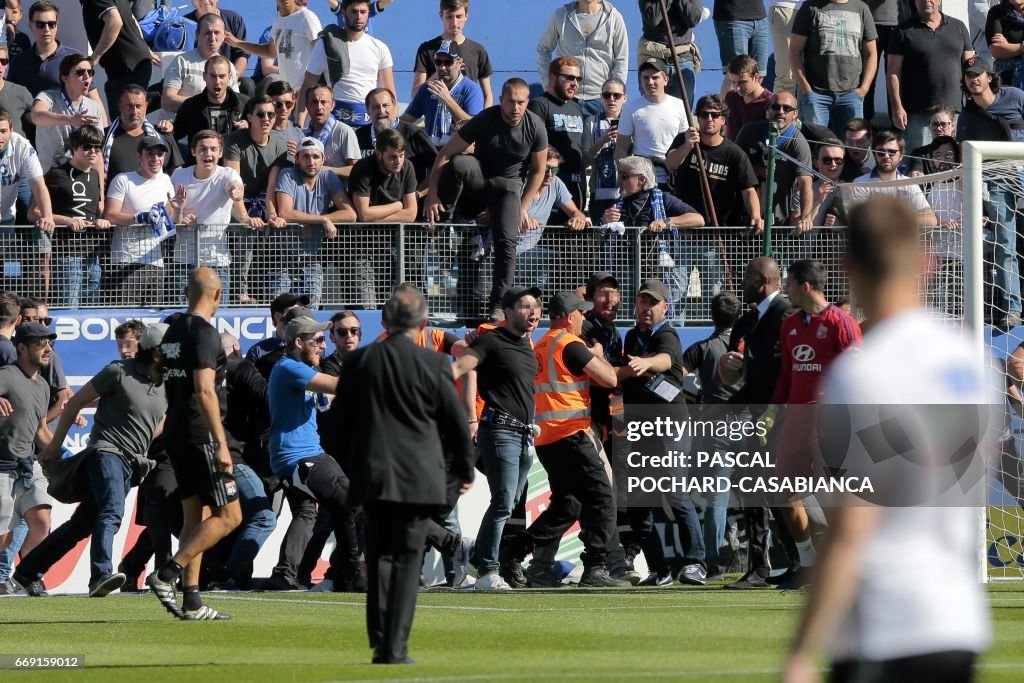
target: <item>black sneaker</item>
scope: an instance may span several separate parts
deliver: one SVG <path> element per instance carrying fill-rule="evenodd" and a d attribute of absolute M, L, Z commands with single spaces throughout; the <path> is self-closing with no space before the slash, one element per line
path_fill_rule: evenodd
<path fill-rule="evenodd" d="M 724 586 L 725 589 L 737 590 L 764 589 L 772 587 L 767 582 L 765 577 L 755 570 L 749 572 L 737 581 Z"/>
<path fill-rule="evenodd" d="M 579 583 L 579 587 L 615 587 L 620 588 L 633 586 L 629 581 L 613 578 L 609 573 L 605 566 L 593 566 L 585 569 Z"/>
<path fill-rule="evenodd" d="M 764 578 L 767 584 L 776 586 L 791 581 L 796 572 L 796 568 L 792 567 L 788 567 L 784 573 L 776 575 L 770 575 Z"/>
<path fill-rule="evenodd" d="M 523 572 L 522 565 L 518 560 L 512 559 L 500 562 L 499 570 L 499 574 L 511 588 L 527 588 L 527 579 Z"/>
<path fill-rule="evenodd" d="M 116 573 L 103 578 L 99 580 L 94 584 L 90 586 L 89 597 L 104 597 L 110 593 L 124 585 L 127 576 L 121 573 Z"/>
<path fill-rule="evenodd" d="M 120 592 L 125 593 L 130 592 L 134 593 L 145 592 L 146 590 L 145 586 L 140 588 L 139 583 L 140 583 L 141 573 L 132 572 L 127 570 L 123 562 L 118 564 L 116 573 L 125 575 L 126 578 L 124 583 L 120 588 Z"/>
<path fill-rule="evenodd" d="M 281 574 L 273 574 L 265 579 L 254 579 L 252 585 L 255 590 L 270 591 L 294 591 L 307 590 L 297 580 L 289 578 Z"/>
<path fill-rule="evenodd" d="M 177 604 L 177 591 L 175 583 L 161 581 L 156 570 L 147 576 L 146 581 L 146 585 L 168 612 L 180 619 L 184 618 L 181 608 Z"/>
<path fill-rule="evenodd" d="M 801 590 L 809 584 L 812 568 L 800 566 L 786 581 L 778 583 L 777 589 L 785 591 L 796 590 Z"/>
<path fill-rule="evenodd" d="M 549 565 L 542 565 L 534 560 L 524 573 L 529 588 L 548 588 L 563 587 L 563 583 L 554 576 Z"/>
<path fill-rule="evenodd" d="M 660 575 L 655 572 L 650 572 L 648 576 L 636 584 L 639 587 L 665 587 L 673 585 L 673 578 L 670 572 Z"/>
<path fill-rule="evenodd" d="M 678 577 L 679 582 L 684 585 L 691 585 L 702 586 L 706 584 L 707 580 L 706 570 L 698 563 L 686 565 L 681 571 Z"/>
<path fill-rule="evenodd" d="M 361 572 L 357 573 L 341 581 L 334 581 L 331 592 L 362 593 L 366 593 L 368 588 L 367 579 L 365 575 Z"/>
<path fill-rule="evenodd" d="M 49 595 L 45 587 L 43 580 L 31 580 L 19 575 L 17 571 L 12 574 L 11 579 L 24 590 L 27 595 L 31 597 L 46 597 Z"/>

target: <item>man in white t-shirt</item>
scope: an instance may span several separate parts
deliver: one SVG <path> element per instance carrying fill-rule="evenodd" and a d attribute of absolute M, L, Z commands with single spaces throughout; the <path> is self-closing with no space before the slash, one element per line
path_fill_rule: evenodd
<path fill-rule="evenodd" d="M 335 103 L 333 115 L 341 121 L 355 127 L 371 124 L 365 104 L 366 95 L 375 88 L 384 87 L 395 93 L 392 56 L 387 45 L 365 32 L 369 18 L 369 0 L 343 0 L 342 7 L 345 18 L 345 27 L 331 26 L 325 30 L 313 49 L 304 75 L 302 93 L 319 81 L 321 74 L 332 87 Z M 303 122 L 305 102 L 305 95 L 300 95 L 296 116 L 299 123 Z"/>
<path fill-rule="evenodd" d="M 872 154 L 875 160 L 875 168 L 868 173 L 854 179 L 855 184 L 886 182 L 908 179 L 898 169 L 903 156 L 905 142 L 902 137 L 892 130 L 882 130 L 874 134 L 872 141 Z M 937 224 L 936 217 L 919 184 L 909 184 L 901 186 L 876 188 L 848 188 L 853 202 L 862 201 L 871 195 L 884 194 L 901 197 L 909 202 L 918 212 L 918 221 L 921 226 L 933 226 Z"/>
<path fill-rule="evenodd" d="M 823 551 L 819 555 L 810 593 L 782 678 L 785 683 L 819 680 L 814 659 L 819 650 L 827 649 L 832 665 L 830 681 L 970 681 L 976 656 L 986 649 L 991 639 L 991 618 L 978 577 L 978 509 L 970 507 L 937 506 L 930 500 L 907 501 L 889 500 L 870 506 L 851 495 L 832 511 Z M 917 454 L 941 455 L 953 434 L 937 435 L 917 418 L 930 417 L 921 407 L 943 405 L 959 413 L 954 406 L 992 405 L 999 401 L 971 343 L 926 312 L 918 295 L 923 263 L 916 209 L 901 198 L 877 195 L 851 209 L 845 262 L 855 298 L 872 324 L 858 353 L 846 353 L 836 360 L 824 380 L 823 403 L 844 406 L 845 421 L 856 430 L 869 409 L 877 422 L 879 405 L 917 407 L 919 413 L 899 426 L 910 429 Z M 941 482 L 928 481 L 949 473 L 950 462 L 933 468 L 914 463 L 912 480 L 929 488 Z M 870 452 L 877 473 L 889 465 Z M 822 442 L 824 458 L 835 457 Z M 932 437 L 944 443 L 918 444 Z M 968 456 L 981 459 L 979 451 Z"/>
<path fill-rule="evenodd" d="M 662 69 L 661 62 L 648 60 L 638 67 L 644 98 L 629 101 L 623 108 L 620 116 L 615 154 L 617 160 L 633 155 L 649 158 L 654 162 L 657 183 L 669 192 L 668 173 L 664 165 L 664 159 L 675 137 L 689 128 L 689 114 L 682 100 L 667 94 L 668 76 Z"/>
<path fill-rule="evenodd" d="M 205 90 L 204 70 L 206 61 L 214 55 L 220 54 L 226 33 L 224 21 L 219 15 L 210 13 L 202 16 L 197 25 L 197 42 L 196 47 L 175 57 L 164 73 L 163 91 L 161 97 L 161 107 L 168 112 L 176 112 L 185 100 Z M 228 87 L 237 92 L 239 88 L 237 69 L 229 59 L 230 75 Z"/>
<path fill-rule="evenodd" d="M 106 287 L 108 294 L 117 305 L 144 308 L 166 304 L 164 293 L 164 266 L 160 244 L 174 227 L 167 204 L 175 196 L 170 177 L 163 172 L 164 161 L 169 149 L 163 137 L 145 136 L 138 142 L 139 167 L 137 171 L 122 173 L 113 178 L 108 189 L 104 209 L 104 218 L 115 225 L 111 248 L 109 278 Z"/>
<path fill-rule="evenodd" d="M 22 179 L 27 180 L 35 202 L 42 214 L 36 225 L 39 229 L 49 233 L 55 229 L 49 193 L 43 180 L 43 172 L 36 152 L 27 139 L 14 132 L 10 113 L 0 108 L 0 224 L 9 225 L 14 223 L 18 186 Z"/>
<path fill-rule="evenodd" d="M 277 60 L 280 78 L 294 85 L 302 82 L 313 47 L 322 29 L 321 23 L 316 14 L 295 0 L 276 0 L 278 15 L 271 26 L 269 43 L 250 43 L 239 39 L 230 33 L 226 33 L 225 40 L 227 44 L 259 57 Z"/>
<path fill-rule="evenodd" d="M 170 177 L 175 190 L 175 198 L 169 202 L 170 212 L 177 226 L 173 257 L 177 291 L 184 292 L 191 271 L 200 266 L 208 266 L 216 271 L 222 282 L 222 304 L 229 300 L 230 262 L 227 229 L 231 222 L 245 222 L 254 228 L 263 226 L 262 218 L 250 218 L 243 203 L 244 189 L 240 175 L 233 169 L 219 165 L 224 149 L 222 137 L 212 129 L 196 132 L 191 141 L 191 152 L 196 161 L 196 166 L 179 168 Z"/>

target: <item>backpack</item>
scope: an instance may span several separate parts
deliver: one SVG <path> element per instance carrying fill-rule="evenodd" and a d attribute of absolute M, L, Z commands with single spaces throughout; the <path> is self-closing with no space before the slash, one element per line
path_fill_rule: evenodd
<path fill-rule="evenodd" d="M 147 13 L 139 22 L 144 39 L 157 52 L 176 52 L 189 50 L 195 44 L 196 36 L 196 22 L 185 18 L 184 14 L 189 6 L 171 7 L 164 5 Z"/>

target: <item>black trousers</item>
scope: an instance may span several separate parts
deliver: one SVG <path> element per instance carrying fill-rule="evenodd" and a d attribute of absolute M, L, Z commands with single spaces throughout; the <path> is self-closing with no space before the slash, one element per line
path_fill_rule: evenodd
<path fill-rule="evenodd" d="M 512 541 L 513 555 L 522 560 L 529 551 L 552 542 L 558 542 L 567 530 L 579 519 L 581 527 L 580 538 L 586 548 L 581 558 L 585 567 L 606 565 L 616 522 L 615 495 L 594 438 L 587 432 L 581 431 L 551 444 L 536 447 L 537 456 L 547 472 L 551 493 L 549 505 L 525 532 Z"/>
<path fill-rule="evenodd" d="M 139 487 L 136 521 L 146 526 L 136 543 L 123 558 L 122 563 L 129 578 L 137 576 L 143 572 L 151 556 L 155 558 L 155 567 L 160 568 L 173 556 L 171 536 L 178 537 L 183 523 L 183 514 L 173 469 L 168 459 L 157 460 L 157 466 L 148 474 Z"/>
<path fill-rule="evenodd" d="M 428 506 L 383 502 L 369 502 L 364 504 L 367 526 L 367 549 L 368 589 L 366 614 L 369 643 L 374 650 L 373 661 L 377 663 L 401 663 L 406 659 L 408 652 L 408 639 L 412 625 L 419 586 L 419 579 L 425 544 L 427 524 L 434 509 Z"/>
<path fill-rule="evenodd" d="M 515 266 L 515 249 L 519 233 L 522 181 L 518 179 L 496 178 L 486 179 L 478 159 L 469 155 L 460 155 L 453 158 L 444 168 L 439 185 L 439 200 L 464 218 L 473 218 L 482 211 L 487 210 L 494 252 L 493 278 L 489 301 L 490 305 L 499 305 L 502 295 L 513 285 Z M 467 301 L 463 297 L 463 277 L 470 288 L 479 276 L 480 260 L 466 259 L 465 263 L 460 260 L 460 283 L 458 290 L 460 301 Z"/>
<path fill-rule="evenodd" d="M 831 683 L 883 683 L 909 681 L 919 681 L 931 683 L 968 683 L 973 680 L 973 671 L 977 653 L 962 651 L 945 651 L 889 660 L 875 661 L 861 660 L 834 662 L 827 680 Z"/>
<path fill-rule="evenodd" d="M 120 74 L 113 75 L 107 70 L 107 79 L 104 87 L 104 91 L 107 101 L 107 111 L 116 110 L 122 89 L 127 85 L 132 84 L 138 85 L 145 90 L 150 86 L 153 64 L 149 59 L 143 59 L 132 69 Z"/>
<path fill-rule="evenodd" d="M 278 574 L 292 580 L 296 580 L 298 576 L 298 569 L 307 546 L 311 540 L 317 515 L 316 502 L 309 494 L 293 487 L 286 487 L 283 492 L 291 513 L 291 520 L 282 540 L 278 563 L 273 570 L 273 574 Z"/>

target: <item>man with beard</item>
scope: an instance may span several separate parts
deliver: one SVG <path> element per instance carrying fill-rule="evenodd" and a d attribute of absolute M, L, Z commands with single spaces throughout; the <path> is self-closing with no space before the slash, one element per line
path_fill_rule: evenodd
<path fill-rule="evenodd" d="M 492 288 L 488 302 L 497 321 L 503 317 L 502 299 L 514 281 L 516 247 L 519 231 L 529 227 L 529 206 L 542 183 L 548 143 L 544 122 L 527 109 L 530 88 L 525 81 L 515 78 L 506 80 L 498 106 L 487 109 L 464 125 L 439 152 L 430 175 L 428 192 L 424 205 L 425 219 L 435 223 L 446 213 L 474 216 L 485 206 L 495 249 Z M 459 277 L 460 289 L 473 285 L 474 277 L 468 273 Z M 476 155 L 463 154 L 471 144 L 476 144 Z"/>
<path fill-rule="evenodd" d="M 329 26 L 321 33 L 306 65 L 300 95 L 319 81 L 322 75 L 332 88 L 335 105 L 333 115 L 339 120 L 357 128 L 371 124 L 373 119 L 365 102 L 368 93 L 377 86 L 395 92 L 392 56 L 386 44 L 366 33 L 369 16 L 370 0 L 343 0 L 342 9 L 345 18 L 344 27 Z M 304 97 L 300 97 L 300 104 L 295 116 L 300 123 L 304 117 Z"/>
<path fill-rule="evenodd" d="M 162 137 L 168 150 L 164 157 L 163 172 L 169 175 L 182 164 L 181 153 L 170 134 L 173 130 L 173 124 L 170 120 L 162 121 L 155 126 L 146 119 L 147 97 L 144 87 L 129 83 L 121 92 L 118 101 L 118 117 L 112 121 L 103 142 L 103 157 L 106 180 L 108 185 L 114 177 L 122 173 L 134 171 L 138 166 L 138 140 L 143 137 Z"/>
<path fill-rule="evenodd" d="M 425 122 L 425 130 L 435 145 L 442 146 L 451 139 L 453 123 L 467 121 L 480 112 L 484 106 L 484 95 L 479 85 L 463 74 L 464 63 L 458 45 L 453 41 L 443 41 L 433 56 L 437 77 L 427 81 L 418 91 L 400 118 L 403 123 L 414 124 L 422 117 Z"/>
<path fill-rule="evenodd" d="M 548 84 L 543 94 L 530 102 L 529 109 L 544 121 L 550 146 L 555 148 L 562 155 L 558 176 L 569 190 L 577 207 L 585 206 L 587 189 L 583 175 L 583 112 L 575 97 L 582 81 L 581 68 L 578 60 L 573 57 L 561 56 L 552 61 L 548 68 Z"/>
<path fill-rule="evenodd" d="M 208 59 L 204 68 L 204 79 L 206 86 L 203 91 L 185 100 L 179 108 L 174 121 L 174 137 L 179 140 L 186 139 L 195 132 L 208 129 L 213 130 L 225 138 L 237 129 L 244 127 L 244 111 L 248 98 L 237 93 L 229 87 L 231 69 L 233 68 L 227 59 L 218 54 Z M 195 159 L 188 158 L 186 163 L 193 164 Z"/>
<path fill-rule="evenodd" d="M 481 458 L 486 470 L 491 499 L 480 525 L 475 562 L 480 574 L 474 589 L 481 590 L 509 590 L 510 586 L 499 574 L 499 545 L 503 528 L 511 515 L 514 504 L 523 491 L 531 464 L 529 440 L 533 433 L 534 393 L 533 383 L 538 368 L 530 337 L 540 321 L 542 310 L 540 289 L 519 286 L 507 290 L 501 300 L 505 324 L 478 336 L 452 367 L 456 380 L 471 370 L 477 370 L 477 390 L 485 401 L 477 437 Z"/>
<path fill-rule="evenodd" d="M 336 119 L 332 114 L 333 101 L 329 87 L 322 85 L 316 85 L 305 91 L 305 102 L 309 115 L 309 125 L 304 131 L 305 137 L 316 138 L 324 148 L 323 168 L 330 171 L 343 178 L 348 178 L 354 164 L 362 157 L 355 132 L 349 125 Z"/>
<path fill-rule="evenodd" d="M 338 377 L 346 356 L 357 348 L 362 338 L 362 328 L 360 320 L 353 311 L 345 310 L 333 314 L 330 320 L 330 337 L 335 347 L 334 351 L 329 355 L 320 359 L 320 372 Z"/>
<path fill-rule="evenodd" d="M 875 169 L 857 178 L 854 182 L 859 184 L 894 181 L 908 178 L 898 171 L 903 157 L 905 140 L 891 129 L 877 132 L 872 140 L 872 151 L 875 161 Z M 872 188 L 864 188 L 864 192 L 857 192 L 853 195 L 858 198 L 869 193 L 874 194 L 882 193 L 900 196 L 907 200 L 919 213 L 919 225 L 924 226 L 933 226 L 937 223 L 934 212 L 928 203 L 920 186 L 916 185 L 898 187 Z"/>
<path fill-rule="evenodd" d="M 205 64 L 210 57 L 221 53 L 226 30 L 224 21 L 219 15 L 211 13 L 201 16 L 196 27 L 196 47 L 175 57 L 165 72 L 160 104 L 163 109 L 172 113 L 177 112 L 186 99 L 200 92 L 205 86 L 203 75 Z M 228 86 L 235 91 L 239 90 L 238 75 L 234 65 L 229 60 L 230 76 Z"/>
<path fill-rule="evenodd" d="M 355 132 L 363 158 L 372 155 L 375 150 L 379 137 L 384 130 L 395 129 L 405 139 L 408 149 L 408 157 L 414 169 L 417 183 L 423 187 L 437 156 L 437 150 L 429 136 L 420 127 L 400 120 L 398 116 L 398 103 L 394 92 L 383 88 L 371 90 L 366 97 L 366 107 L 372 125 L 360 127 Z"/>

